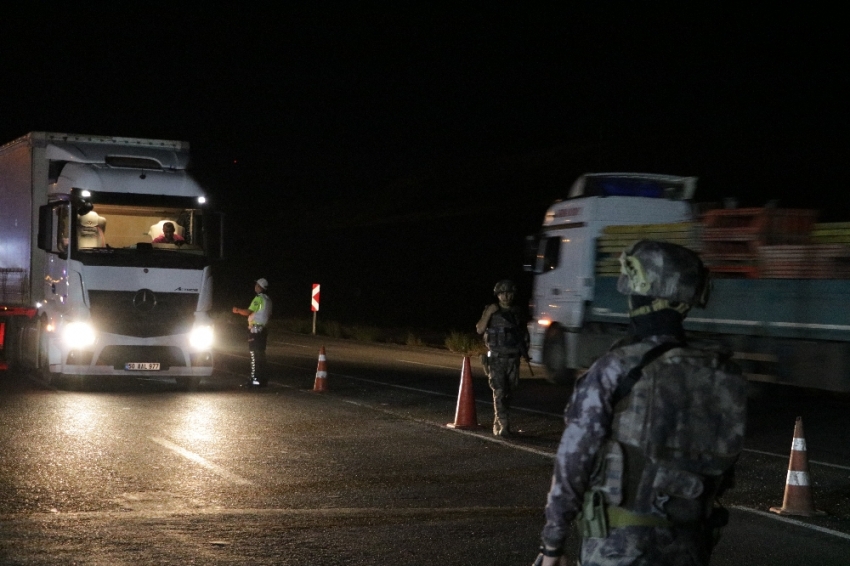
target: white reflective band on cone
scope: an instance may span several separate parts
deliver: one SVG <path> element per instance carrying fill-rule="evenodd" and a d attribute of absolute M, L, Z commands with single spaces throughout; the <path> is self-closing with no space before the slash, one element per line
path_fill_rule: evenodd
<path fill-rule="evenodd" d="M 327 372 L 325 371 L 320 371 L 322 370 L 318 371 L 317 370 L 316 377 L 319 378 L 326 378 L 327 376 Z"/>
<path fill-rule="evenodd" d="M 801 451 L 806 452 L 806 443 L 805 438 L 794 438 L 792 444 L 792 450 L 797 451 Z"/>
<path fill-rule="evenodd" d="M 787 475 L 787 479 L 786 481 L 787 485 L 796 486 L 809 486 L 809 480 L 807 472 L 794 471 L 789 470 Z"/>

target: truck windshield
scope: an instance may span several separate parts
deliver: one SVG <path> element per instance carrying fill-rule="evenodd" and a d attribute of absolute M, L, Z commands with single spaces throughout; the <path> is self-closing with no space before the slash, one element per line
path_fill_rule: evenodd
<path fill-rule="evenodd" d="M 204 209 L 179 206 L 190 202 L 148 206 L 139 204 L 89 203 L 74 210 L 72 239 L 72 255 L 83 263 L 91 265 L 158 265 L 178 267 L 188 267 L 206 263 L 204 240 Z"/>
<path fill-rule="evenodd" d="M 569 198 L 596 196 L 604 197 L 617 196 L 630 196 L 656 198 L 665 198 L 677 200 L 684 200 L 692 198 L 693 188 L 696 178 L 687 178 L 652 175 L 609 175 L 589 174 L 581 178 L 571 189 Z"/>

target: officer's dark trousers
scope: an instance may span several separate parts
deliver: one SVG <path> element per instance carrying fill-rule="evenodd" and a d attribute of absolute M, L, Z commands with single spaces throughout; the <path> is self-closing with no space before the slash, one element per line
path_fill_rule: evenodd
<path fill-rule="evenodd" d="M 248 343 L 251 360 L 251 379 L 254 384 L 262 385 L 266 385 L 268 381 L 266 357 L 266 349 L 268 332 L 265 327 L 258 332 L 254 332 L 248 331 Z"/>

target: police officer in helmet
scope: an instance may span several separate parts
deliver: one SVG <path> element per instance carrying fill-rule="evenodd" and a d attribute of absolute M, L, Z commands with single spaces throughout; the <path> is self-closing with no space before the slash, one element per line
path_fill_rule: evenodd
<path fill-rule="evenodd" d="M 708 273 L 697 254 L 684 247 L 664 242 L 641 240 L 622 253 L 618 291 L 629 296 L 630 334 L 605 354 L 577 382 L 564 416 L 566 425 L 555 460 L 552 482 L 547 499 L 541 551 L 536 563 L 548 566 L 567 563 L 563 550 L 572 525 L 580 537 L 580 563 L 584 566 L 668 565 L 681 566 L 705 566 L 728 515 L 719 504 L 719 495 L 730 486 L 734 465 L 741 450 L 746 416 L 746 384 L 738 367 L 730 361 L 731 354 L 719 348 L 686 343 L 683 322 L 690 307 L 704 307 L 708 296 Z"/>
<path fill-rule="evenodd" d="M 265 387 L 268 383 L 268 378 L 266 358 L 266 350 L 268 334 L 268 323 L 272 315 L 273 303 L 267 293 L 270 283 L 263 277 L 254 282 L 254 291 L 256 295 L 247 309 L 233 307 L 231 312 L 247 317 L 248 324 L 248 341 L 251 364 L 251 376 L 243 385 L 243 387 Z"/>
<path fill-rule="evenodd" d="M 510 432 L 509 416 L 508 412 L 512 393 L 519 386 L 519 369 L 521 356 L 528 360 L 527 343 L 527 332 L 519 310 L 513 303 L 516 292 L 516 285 L 511 281 L 506 279 L 498 282 L 493 289 L 498 302 L 489 305 L 485 308 L 481 318 L 476 325 L 477 333 L 483 334 L 488 350 L 487 357 L 482 360 L 489 379 L 489 384 L 493 392 L 494 406 L 494 419 L 493 434 L 499 436 L 508 436 Z"/>

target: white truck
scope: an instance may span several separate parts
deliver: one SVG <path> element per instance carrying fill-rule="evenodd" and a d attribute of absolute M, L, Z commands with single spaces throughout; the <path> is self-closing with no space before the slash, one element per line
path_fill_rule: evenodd
<path fill-rule="evenodd" d="M 210 314 L 213 286 L 210 264 L 222 256 L 222 216 L 211 209 L 204 191 L 188 172 L 189 144 L 181 141 L 32 132 L 0 147 L 0 365 L 36 370 L 48 381 L 76 381 L 86 376 L 149 377 L 173 379 L 190 388 L 212 373 L 214 332 Z M 160 242 L 166 222 L 175 226 L 174 243 Z"/>
<path fill-rule="evenodd" d="M 698 215 L 693 200 L 697 178 L 633 173 L 595 173 L 582 175 L 571 188 L 568 198 L 550 205 L 539 233 L 527 239 L 525 269 L 534 273 L 529 329 L 531 362 L 545 366 L 551 381 L 567 382 L 606 351 L 615 340 L 625 335 L 628 327 L 627 299 L 616 291 L 619 253 L 635 239 L 662 239 L 684 244 L 700 252 L 712 272 L 712 290 L 707 308 L 691 310 L 684 322 L 685 329 L 693 338 L 709 338 L 730 348 L 749 379 L 833 391 L 850 391 L 850 223 L 814 224 L 817 211 L 767 207 L 760 209 L 716 209 Z"/>

